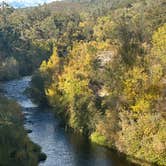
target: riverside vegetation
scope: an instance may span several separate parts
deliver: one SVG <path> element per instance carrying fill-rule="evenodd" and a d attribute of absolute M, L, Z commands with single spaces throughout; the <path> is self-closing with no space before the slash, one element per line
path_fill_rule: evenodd
<path fill-rule="evenodd" d="M 54 108 L 55 112 L 61 115 L 64 119 L 69 127 L 75 132 L 81 133 L 89 137 L 92 141 L 104 146 L 115 149 L 127 155 L 151 164 L 162 165 L 166 165 L 166 117 L 165 113 L 166 109 L 166 13 L 165 15 L 166 4 L 164 0 L 152 1 L 154 0 L 111 0 L 104 0 L 76 1 L 65 1 L 52 3 L 34 8 L 20 9 L 14 9 L 7 6 L 3 8 L 0 19 L 0 39 L 1 57 L 0 79 L 7 79 L 34 71 L 38 66 L 39 68 L 35 73 L 32 80 L 32 87 L 31 91 L 36 101 L 42 104 L 46 102 Z"/>
<path fill-rule="evenodd" d="M 5 166 L 17 165 L 32 166 L 36 166 L 40 160 L 42 160 L 44 156 L 44 154 L 42 154 L 39 146 L 31 142 L 29 138 L 28 139 L 27 134 L 23 127 L 23 115 L 22 115 L 20 106 L 13 101 L 11 101 L 5 98 L 0 95 L 0 165 Z"/>

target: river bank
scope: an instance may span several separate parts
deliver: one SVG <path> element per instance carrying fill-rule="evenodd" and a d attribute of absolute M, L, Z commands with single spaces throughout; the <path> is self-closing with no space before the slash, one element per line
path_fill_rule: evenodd
<path fill-rule="evenodd" d="M 31 80 L 31 77 L 25 77 L 18 80 L 10 81 L 5 83 L 3 87 L 6 96 L 10 98 L 14 99 L 22 106 L 26 119 L 24 123 L 24 127 L 32 131 L 32 132 L 28 134 L 31 140 L 41 146 L 42 150 L 47 155 L 47 159 L 45 162 L 38 164 L 41 166 L 53 166 L 51 165 L 57 166 L 61 165 L 66 166 L 86 166 L 84 165 L 91 166 L 111 166 L 109 165 L 116 166 L 128 166 L 133 164 L 127 162 L 125 158 L 114 151 L 111 151 L 103 147 L 98 146 L 92 143 L 86 138 L 79 135 L 74 134 L 71 132 L 65 132 L 64 128 L 60 126 L 60 120 L 56 117 L 54 115 L 52 111 L 39 107 L 33 103 L 32 103 L 31 99 L 27 97 L 24 93 L 25 89 L 29 87 L 29 84 Z"/>
<path fill-rule="evenodd" d="M 15 101 L 7 99 L 1 93 L 0 95 L 0 146 L 0 165 L 6 166 L 15 165 L 16 165 L 37 166 L 39 161 L 43 159 L 44 154 L 41 153 L 41 148 L 36 144 L 31 141 L 27 135 L 27 133 L 23 126 L 23 122 L 24 116 L 22 113 L 21 108 Z"/>

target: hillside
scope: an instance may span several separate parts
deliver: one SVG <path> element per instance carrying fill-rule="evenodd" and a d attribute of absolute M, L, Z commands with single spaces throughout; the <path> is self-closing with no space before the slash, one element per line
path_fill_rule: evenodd
<path fill-rule="evenodd" d="M 55 110 L 55 112 L 61 115 L 65 120 L 67 125 L 75 132 L 81 133 L 88 136 L 92 141 L 104 146 L 117 149 L 119 151 L 140 160 L 139 164 L 144 164 L 144 162 L 160 165 L 165 165 L 165 141 L 166 137 L 165 122 L 165 72 L 165 37 L 166 31 L 165 27 L 166 19 L 165 11 L 166 5 L 164 1 L 155 2 L 150 0 L 144 1 L 127 1 L 90 1 L 85 4 L 89 7 L 72 17 L 66 17 L 60 20 L 58 17 L 60 28 L 60 37 L 54 47 L 54 50 L 49 60 L 43 62 L 32 81 L 33 87 L 32 91 L 35 98 L 39 102 L 47 101 Z M 40 78 L 42 85 L 36 80 Z M 70 22 L 64 22 L 68 18 Z"/>
<path fill-rule="evenodd" d="M 59 54 L 66 54 L 67 48 L 71 46 L 74 41 L 78 41 L 82 40 L 87 41 L 91 40 L 93 33 L 93 27 L 97 18 L 103 15 L 107 15 L 107 13 L 111 13 L 112 19 L 117 20 L 121 17 L 120 13 L 124 13 L 127 9 L 134 13 L 138 12 L 139 13 L 143 11 L 143 16 L 147 23 L 143 23 L 149 28 L 147 33 L 151 33 L 155 29 L 165 22 L 165 5 L 163 1 L 156 3 L 152 1 L 138 1 L 132 1 L 132 4 L 129 0 L 109 1 L 101 1 L 97 1 L 71 2 L 70 1 L 54 2 L 43 6 L 30 8 L 20 9 L 15 9 L 5 4 L 3 10 L 0 11 L 0 52 L 1 66 L 0 73 L 4 74 L 0 75 L 0 79 L 7 79 L 12 77 L 16 77 L 21 74 L 22 75 L 32 72 L 38 67 L 42 60 L 47 59 L 51 53 L 54 43 L 59 49 Z M 89 26 L 80 27 L 80 22 L 84 22 L 87 20 L 88 24 L 88 19 L 92 19 L 89 22 Z M 10 71 L 5 74 L 6 66 L 9 66 Z M 11 71 L 14 67 L 15 69 Z"/>
<path fill-rule="evenodd" d="M 21 75 L 33 74 L 31 93 L 35 101 L 41 104 L 47 104 L 52 107 L 55 113 L 60 115 L 65 122 L 66 126 L 76 133 L 81 133 L 96 143 L 114 149 L 135 159 L 142 166 L 145 162 L 151 165 L 166 165 L 166 116 L 165 112 L 166 94 L 166 29 L 166 4 L 164 0 L 99 0 L 86 0 L 88 1 L 75 0 L 67 1 L 54 2 L 40 6 L 21 9 L 15 9 L 6 5 L 0 12 L 0 80 L 7 80 L 12 79 Z"/>

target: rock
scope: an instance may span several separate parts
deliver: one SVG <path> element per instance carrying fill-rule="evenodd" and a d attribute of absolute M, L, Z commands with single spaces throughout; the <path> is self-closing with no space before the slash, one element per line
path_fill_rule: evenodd
<path fill-rule="evenodd" d="M 24 119 L 23 117 L 24 121 L 27 121 L 27 119 L 24 115 Z"/>
<path fill-rule="evenodd" d="M 47 155 L 44 153 L 40 153 L 39 158 L 38 157 L 39 162 L 45 161 L 47 159 Z"/>
<path fill-rule="evenodd" d="M 33 124 L 34 123 L 30 120 L 27 120 L 27 123 Z"/>
<path fill-rule="evenodd" d="M 31 131 L 33 130 L 28 129 L 26 131 L 28 134 L 33 132 Z"/>

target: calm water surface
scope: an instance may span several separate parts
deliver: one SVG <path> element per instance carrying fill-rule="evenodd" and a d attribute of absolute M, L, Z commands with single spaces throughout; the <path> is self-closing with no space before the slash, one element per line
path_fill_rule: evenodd
<path fill-rule="evenodd" d="M 14 99 L 21 105 L 26 118 L 25 123 L 25 128 L 33 130 L 29 135 L 30 139 L 42 147 L 42 151 L 47 154 L 47 159 L 45 162 L 38 164 L 41 166 L 130 166 L 133 164 L 128 163 L 125 159 L 117 154 L 117 153 L 102 147 L 96 145 L 91 143 L 87 139 L 77 135 L 65 132 L 63 128 L 60 127 L 60 121 L 54 116 L 52 112 L 45 109 L 39 107 L 32 102 L 31 99 L 27 97 L 24 93 L 25 89 L 28 87 L 32 77 L 24 77 L 18 80 L 11 81 L 4 83 L 3 88 L 4 86 L 5 94 L 8 98 Z"/>

